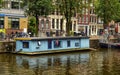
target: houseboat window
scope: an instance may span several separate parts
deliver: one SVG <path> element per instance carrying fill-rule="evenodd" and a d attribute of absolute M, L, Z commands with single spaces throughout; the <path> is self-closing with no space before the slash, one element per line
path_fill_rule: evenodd
<path fill-rule="evenodd" d="M 68 40 L 67 43 L 67 47 L 70 47 L 70 40 Z"/>
<path fill-rule="evenodd" d="M 23 48 L 29 48 L 29 42 L 23 42 Z"/>
<path fill-rule="evenodd" d="M 79 45 L 79 43 L 75 43 L 75 47 L 78 47 Z"/>
<path fill-rule="evenodd" d="M 61 41 L 57 40 L 55 41 L 54 42 L 54 48 L 60 48 L 61 46 Z"/>
<path fill-rule="evenodd" d="M 52 47 L 52 40 L 48 40 L 48 49 L 51 49 Z"/>

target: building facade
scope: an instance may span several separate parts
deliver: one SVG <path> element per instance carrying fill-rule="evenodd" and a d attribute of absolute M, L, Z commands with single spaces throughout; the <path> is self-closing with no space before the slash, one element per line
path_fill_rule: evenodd
<path fill-rule="evenodd" d="M 90 15 L 89 20 L 89 32 L 90 30 L 89 35 L 100 35 L 103 30 L 103 20 L 102 22 L 101 18 L 98 17 L 95 13 L 95 8 L 93 4 L 92 3 L 89 9 L 89 17 Z M 93 3 L 94 3 L 94 2 L 93 1 Z"/>
<path fill-rule="evenodd" d="M 103 23 L 100 18 L 99 19 L 95 13 L 94 0 L 93 1 L 88 8 L 82 8 L 82 15 L 78 13 L 75 13 L 77 14 L 73 17 L 72 17 L 71 21 L 72 19 L 72 25 L 70 26 L 71 32 L 80 33 L 82 36 L 83 34 L 87 36 L 100 35 L 100 34 L 103 29 Z M 55 33 L 58 31 L 59 31 L 63 34 L 67 34 L 65 33 L 67 28 L 66 27 L 66 21 L 62 14 L 60 14 L 56 9 L 55 12 L 54 12 L 46 18 L 42 17 L 40 17 L 39 22 L 39 33 L 46 34 L 44 33 L 48 32 L 52 32 L 51 31 Z M 83 3 L 87 5 L 88 4 L 88 0 L 83 0 Z M 42 34 L 38 34 L 40 35 Z"/>
<path fill-rule="evenodd" d="M 99 19 L 95 13 L 95 7 L 93 6 L 94 4 L 94 0 L 93 1 L 88 8 L 82 8 L 82 16 L 79 16 L 79 13 L 75 13 L 77 14 L 73 17 L 72 17 L 71 21 L 72 19 L 72 25 L 70 27 L 71 32 L 73 33 L 76 32 L 74 33 L 79 33 L 83 32 L 84 34 L 88 36 L 95 35 L 99 35 L 101 31 L 103 28 L 102 22 L 100 18 Z M 39 23 L 38 34 L 39 32 L 38 36 L 46 36 L 46 34 L 51 32 L 56 34 L 57 32 L 57 35 L 66 34 L 66 21 L 63 15 L 58 12 L 60 11 L 56 10 L 54 11 L 56 12 L 54 12 L 48 16 L 47 17 L 47 18 L 43 16 L 39 17 Z M 83 0 L 83 4 L 84 2 L 87 6 L 88 0 Z M 19 7 L 20 9 L 20 6 Z"/>
<path fill-rule="evenodd" d="M 0 32 L 4 33 L 6 35 L 10 34 L 13 33 L 11 34 L 18 32 L 27 32 L 27 27 L 28 23 L 27 25 L 28 21 L 27 23 L 27 17 L 24 16 L 24 11 L 22 5 L 22 1 L 20 0 L 3 0 L 2 5 L 2 7 L 0 11 Z"/>
<path fill-rule="evenodd" d="M 95 35 L 99 35 L 101 30 L 103 29 L 103 23 L 100 18 L 99 19 L 95 13 L 95 8 L 93 2 L 94 4 L 94 0 L 93 1 L 90 5 L 89 8 L 83 8 L 82 11 L 82 16 L 78 16 L 78 32 L 81 33 L 79 32 L 83 32 L 86 34 L 84 35 L 90 36 Z M 84 0 L 84 3 L 87 4 L 88 2 L 88 0 Z"/>
<path fill-rule="evenodd" d="M 62 16 L 59 12 L 56 11 L 54 12 L 46 18 L 44 17 L 39 17 L 39 36 L 43 35 L 43 37 L 46 33 L 47 32 L 51 32 L 55 34 L 57 35 L 55 36 L 65 35 L 66 33 L 66 21 L 64 17 L 63 18 L 63 14 Z M 77 18 L 76 17 L 72 17 L 72 24 L 70 28 L 71 28 L 71 32 L 77 32 Z"/>

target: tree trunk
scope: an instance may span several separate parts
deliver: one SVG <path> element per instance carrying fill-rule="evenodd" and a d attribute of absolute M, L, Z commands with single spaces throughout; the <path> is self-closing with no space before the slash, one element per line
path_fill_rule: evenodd
<path fill-rule="evenodd" d="M 67 36 L 68 36 L 72 35 L 70 34 L 71 28 L 70 26 L 72 25 L 71 19 L 67 19 L 66 26 L 66 30 Z"/>
<path fill-rule="evenodd" d="M 38 32 L 39 20 L 37 15 L 36 13 L 35 19 L 36 17 L 36 21 L 35 30 L 35 36 L 38 36 Z"/>

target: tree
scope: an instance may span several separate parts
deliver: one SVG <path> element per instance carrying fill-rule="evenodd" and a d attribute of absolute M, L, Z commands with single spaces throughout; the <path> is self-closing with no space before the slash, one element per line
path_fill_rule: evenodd
<path fill-rule="evenodd" d="M 0 8 L 2 8 L 2 4 L 3 0 L 0 0 Z"/>
<path fill-rule="evenodd" d="M 23 0 L 24 1 L 24 6 L 26 4 L 27 6 L 26 6 L 26 11 L 25 11 L 28 16 L 35 16 L 36 19 L 36 25 L 35 25 L 35 29 L 36 31 L 35 32 L 36 32 L 36 37 L 38 33 L 39 18 L 40 16 L 46 16 L 50 14 L 53 8 L 52 0 Z M 27 3 L 27 4 L 26 3 Z"/>
<path fill-rule="evenodd" d="M 120 5 L 119 0 L 96 0 L 95 4 L 96 12 L 96 13 L 98 16 L 99 17 L 102 19 L 104 24 L 103 23 L 104 27 L 108 26 L 108 23 L 113 20 L 116 21 L 120 21 L 119 17 L 120 15 Z"/>
<path fill-rule="evenodd" d="M 72 24 L 71 18 L 75 16 L 76 13 L 78 13 L 82 14 L 82 11 L 84 7 L 85 9 L 89 7 L 91 0 L 87 0 L 89 1 L 87 2 L 84 0 L 56 0 L 55 4 L 56 2 L 55 6 L 56 4 L 56 9 L 58 9 L 59 10 L 62 15 L 63 13 L 64 18 L 65 16 L 66 22 L 66 30 L 68 37 L 70 34 L 70 32 Z"/>
<path fill-rule="evenodd" d="M 34 16 L 30 16 L 29 19 L 29 24 L 28 29 L 29 33 L 32 33 L 29 35 L 33 36 L 35 34 L 35 30 L 36 20 Z"/>

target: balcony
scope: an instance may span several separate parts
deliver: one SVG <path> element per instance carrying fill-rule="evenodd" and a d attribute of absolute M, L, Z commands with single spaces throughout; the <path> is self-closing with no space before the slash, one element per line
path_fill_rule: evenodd
<path fill-rule="evenodd" d="M 0 13 L 9 14 L 17 14 L 24 15 L 24 11 L 21 9 L 2 9 L 1 8 Z"/>

